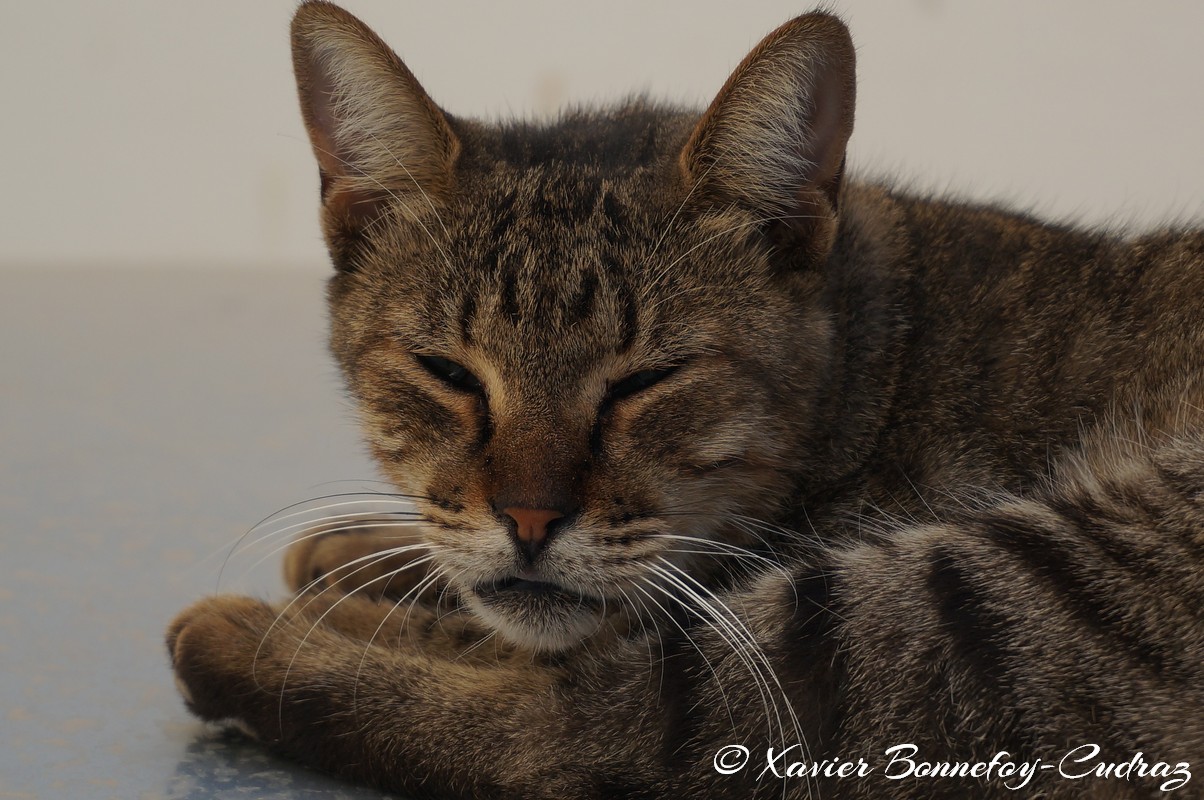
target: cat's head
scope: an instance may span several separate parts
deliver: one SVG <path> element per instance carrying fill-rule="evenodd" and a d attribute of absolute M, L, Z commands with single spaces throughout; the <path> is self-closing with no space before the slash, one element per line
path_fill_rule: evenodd
<path fill-rule="evenodd" d="M 832 356 L 832 322 L 823 302 L 820 265 L 833 246 L 854 91 L 853 47 L 842 23 L 822 13 L 797 18 L 772 33 L 748 56 L 702 116 L 636 101 L 616 109 L 568 113 L 554 123 L 489 125 L 450 117 L 431 100 L 401 61 L 358 20 L 330 4 L 303 4 L 293 23 L 293 46 L 303 114 L 320 165 L 323 227 L 337 271 L 330 285 L 332 347 L 360 408 L 368 442 L 387 474 L 425 513 L 436 565 L 474 611 L 510 639 L 542 650 L 569 647 L 598 629 L 605 611 L 655 609 L 738 562 L 736 547 L 762 553 L 767 534 L 756 521 L 774 517 L 792 495 L 817 393 Z"/>

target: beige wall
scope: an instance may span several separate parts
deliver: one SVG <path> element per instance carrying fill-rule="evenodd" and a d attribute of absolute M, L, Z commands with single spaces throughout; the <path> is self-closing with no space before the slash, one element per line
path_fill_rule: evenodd
<path fill-rule="evenodd" d="M 317 228 L 315 174 L 294 105 L 285 32 L 293 0 L 57 0 L 7 3 L 0 26 L 0 71 L 5 89 L 0 131 L 0 266 L 243 266 L 323 269 Z M 863 174 L 893 173 L 923 187 L 1036 206 L 1045 213 L 1094 221 L 1204 217 L 1204 48 L 1204 3 L 1094 0 L 832 0 L 852 26 L 859 50 L 860 99 L 852 162 Z M 418 3 L 412 0 L 349 0 L 345 2 L 396 47 L 438 101 L 456 114 L 544 113 L 565 100 L 606 99 L 642 88 L 664 97 L 706 102 L 745 51 L 773 26 L 807 6 L 807 2 L 651 2 L 647 0 Z"/>

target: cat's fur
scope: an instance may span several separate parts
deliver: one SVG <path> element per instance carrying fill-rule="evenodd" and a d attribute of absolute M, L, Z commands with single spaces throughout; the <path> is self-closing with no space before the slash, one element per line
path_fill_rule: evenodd
<path fill-rule="evenodd" d="M 1054 763 L 1074 746 L 1099 744 L 1101 761 L 1201 765 L 1204 746 L 1204 232 L 1171 230 L 1133 239 L 1051 225 L 993 208 L 932 200 L 845 178 L 844 155 L 853 120 L 854 54 L 845 26 L 827 14 L 800 16 L 768 36 L 744 61 L 704 114 L 635 101 L 613 110 L 570 112 L 554 123 L 490 125 L 445 115 L 390 50 L 352 16 L 325 2 L 301 5 L 292 32 L 302 108 L 322 173 L 323 225 L 337 271 L 330 284 L 332 344 L 383 470 L 428 519 L 414 551 L 370 531 L 305 540 L 288 559 L 294 589 L 323 574 L 332 590 L 275 606 L 240 597 L 210 597 L 182 613 L 168 635 L 173 664 L 191 709 L 206 719 L 234 719 L 282 752 L 349 777 L 425 797 L 1015 797 L 999 778 L 885 780 L 885 748 L 911 742 L 930 761 L 989 761 L 996 752 Z M 790 759 L 865 758 L 876 772 L 857 779 L 759 779 L 767 748 L 803 740 Z M 1164 780 L 1151 777 L 1071 780 L 1043 771 L 1024 790 L 1052 797 L 1150 797 Z M 503 509 L 516 506 L 562 512 L 540 551 L 526 556 Z M 748 746 L 753 763 L 733 776 L 717 773 L 712 758 L 727 743 Z M 491 583 L 518 576 L 544 583 L 505 592 Z M 1178 795 L 1199 796 L 1196 777 Z"/>

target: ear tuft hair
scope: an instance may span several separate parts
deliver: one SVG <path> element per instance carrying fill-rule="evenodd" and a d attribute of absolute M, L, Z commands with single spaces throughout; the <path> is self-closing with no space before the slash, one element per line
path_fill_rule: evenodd
<path fill-rule="evenodd" d="M 423 214 L 450 193 L 459 143 L 445 116 L 398 57 L 360 20 L 333 4 L 316 0 L 300 5 L 292 22 L 291 35 L 294 67 L 303 119 L 320 168 L 325 229 L 333 252 L 338 239 L 354 238 L 393 201 L 400 201 L 415 215 Z"/>
<path fill-rule="evenodd" d="M 824 13 L 813 13 L 793 19 L 768 35 L 739 65 L 698 123 L 681 155 L 680 165 L 688 184 L 701 190 L 695 194 L 708 204 L 734 203 L 768 219 L 790 226 L 793 236 L 809 237 L 812 250 L 827 252 L 833 238 L 847 143 L 853 128 L 855 96 L 855 54 L 848 30 L 838 18 Z"/>

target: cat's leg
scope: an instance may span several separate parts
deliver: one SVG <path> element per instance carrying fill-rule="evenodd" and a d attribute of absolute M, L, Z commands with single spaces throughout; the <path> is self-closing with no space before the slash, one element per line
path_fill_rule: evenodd
<path fill-rule="evenodd" d="M 391 627 L 405 612 L 355 596 L 325 606 L 330 612 L 322 621 L 316 609 L 281 615 L 279 608 L 249 598 L 221 596 L 204 600 L 182 613 L 169 630 L 168 644 L 180 688 L 193 712 L 206 719 L 229 721 L 291 757 L 358 780 L 419 796 L 462 797 L 582 798 L 600 796 L 661 796 L 665 774 L 655 681 L 648 680 L 646 654 L 611 665 L 606 676 L 568 668 L 553 659 L 515 652 L 491 654 L 487 666 L 474 660 L 432 656 L 421 643 L 397 642 L 397 633 L 381 634 L 382 622 Z"/>
<path fill-rule="evenodd" d="M 208 720 L 228 720 L 290 757 L 362 781 L 416 796 L 450 798 L 650 798 L 655 797 L 762 798 L 809 797 L 813 782 L 764 776 L 767 747 L 822 745 L 820 732 L 831 705 L 819 701 L 838 693 L 830 667 L 838 642 L 834 636 L 798 649 L 792 619 L 812 616 L 815 608 L 799 614 L 787 576 L 774 572 L 745 597 L 737 599 L 708 626 L 691 614 L 643 636 L 634 631 L 599 640 L 583 651 L 543 656 L 503 644 L 488 636 L 466 616 L 451 618 L 433 609 L 373 602 L 360 595 L 317 594 L 310 604 L 272 605 L 246 597 L 212 596 L 184 611 L 171 626 L 167 640 L 179 686 L 193 712 Z M 716 758 L 733 756 L 731 746 L 748 747 L 750 766 L 734 773 L 715 769 Z M 813 752 L 797 747 L 795 757 Z"/>
<path fill-rule="evenodd" d="M 375 599 L 404 599 L 408 602 L 434 604 L 444 586 L 438 581 L 427 581 L 429 552 L 423 545 L 421 529 L 412 525 L 390 525 L 377 521 L 365 521 L 354 525 L 333 525 L 305 531 L 286 551 L 283 567 L 286 584 L 295 593 L 329 589 L 342 593 L 361 592 Z"/>

